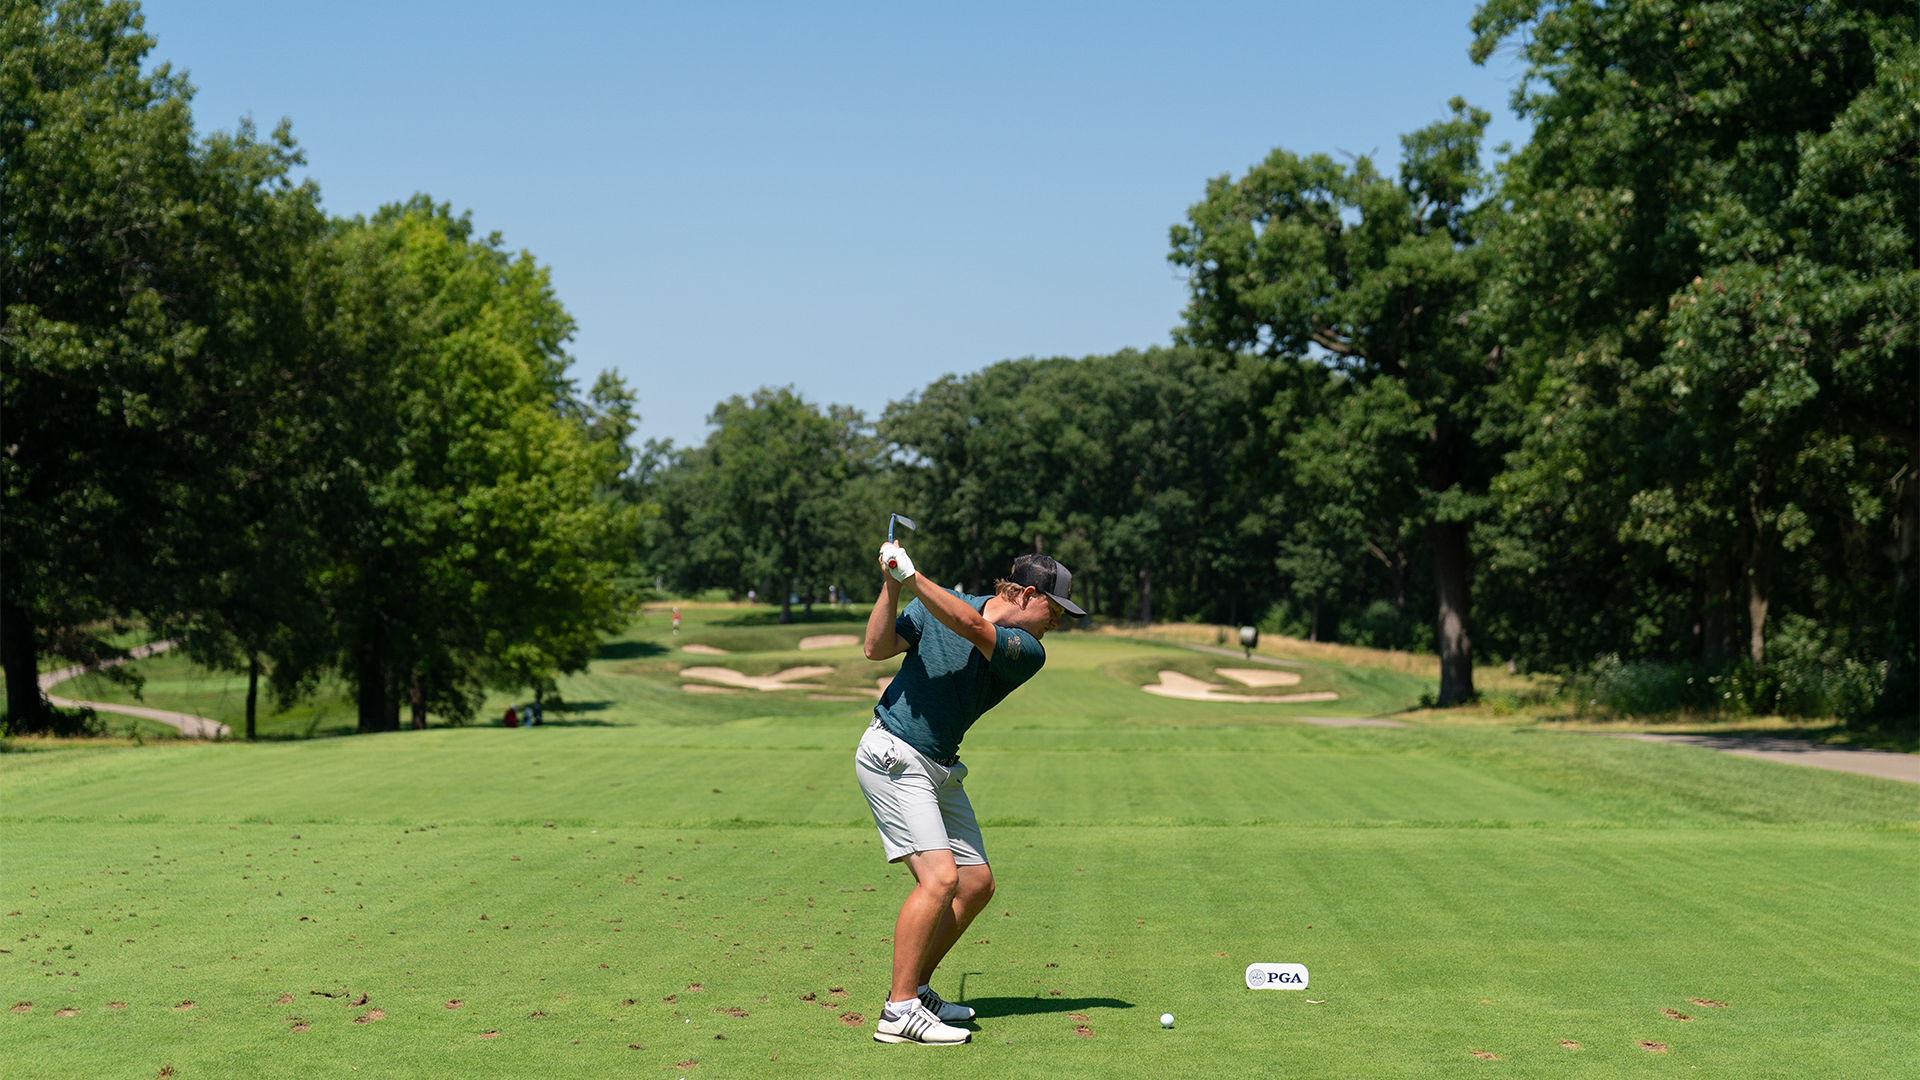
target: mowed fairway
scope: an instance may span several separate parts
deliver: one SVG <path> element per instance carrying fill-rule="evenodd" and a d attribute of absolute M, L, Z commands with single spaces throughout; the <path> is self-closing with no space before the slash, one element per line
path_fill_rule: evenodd
<path fill-rule="evenodd" d="M 798 651 L 813 627 L 767 628 L 729 611 L 689 611 L 687 634 L 672 640 L 654 615 L 564 689 L 585 708 L 540 730 L 477 728 L 253 745 L 179 745 L 7 754 L 0 762 L 4 855 L 3 1054 L 7 1077 L 297 1077 L 1236 1076 L 1908 1076 L 1919 1057 L 1920 787 L 1678 747 L 1501 729 L 1315 727 L 1288 717 L 1361 715 L 1410 706 L 1425 684 L 1381 669 L 1302 667 L 1304 686 L 1342 693 L 1317 705 L 1242 705 L 1157 699 L 1131 684 L 1141 668 L 1192 663 L 1194 652 L 1133 640 L 1069 634 L 1049 640 L 1049 668 L 973 730 L 966 755 L 1001 893 L 948 961 L 938 988 L 984 1014 L 965 1048 L 886 1047 L 871 1042 L 904 875 L 881 861 L 850 761 L 870 706 L 792 692 L 687 693 L 675 668 L 720 663 L 754 675 L 801 664 L 833 667 L 823 697 L 843 697 L 892 665 L 867 665 L 852 647 Z M 1308 991 L 1247 991 L 1241 971 L 1253 961 L 1298 961 L 1312 970 Z M 688 641 L 735 650 L 721 657 L 683 654 Z"/>

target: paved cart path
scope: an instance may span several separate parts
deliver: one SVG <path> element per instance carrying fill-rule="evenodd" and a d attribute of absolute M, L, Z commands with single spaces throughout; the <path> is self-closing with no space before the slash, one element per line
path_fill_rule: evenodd
<path fill-rule="evenodd" d="M 123 714 L 156 721 L 174 727 L 187 737 L 222 738 L 232 735 L 229 726 L 211 719 L 189 714 L 123 704 L 69 699 L 48 693 L 48 700 L 56 706 L 68 708 L 90 708 L 96 711 Z M 173 641 L 163 641 L 133 648 L 126 658 L 107 661 L 97 665 L 80 665 L 41 674 L 38 681 L 42 691 L 50 691 L 53 686 L 80 675 L 163 652 L 173 647 Z"/>
<path fill-rule="evenodd" d="M 1868 749 L 1827 746 L 1790 738 L 1768 737 L 1633 733 L 1592 733 L 1611 737 L 1699 746 L 1739 755 L 1920 784 L 1920 756 Z"/>

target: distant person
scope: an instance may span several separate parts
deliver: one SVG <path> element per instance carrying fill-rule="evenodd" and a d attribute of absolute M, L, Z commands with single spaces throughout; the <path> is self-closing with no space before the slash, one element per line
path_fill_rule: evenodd
<path fill-rule="evenodd" d="M 531 723 L 535 726 L 540 726 L 544 724 L 544 707 L 543 702 L 537 700 L 530 708 L 533 718 Z"/>
<path fill-rule="evenodd" d="M 828 590 L 830 606 L 838 607 L 840 600 L 837 585 L 830 585 Z"/>
<path fill-rule="evenodd" d="M 747 596 L 749 603 L 757 603 L 757 590 L 753 589 L 749 589 Z"/>
<path fill-rule="evenodd" d="M 681 614 L 678 606 L 672 607 L 672 633 L 677 636 L 680 632 L 681 620 Z"/>
<path fill-rule="evenodd" d="M 519 726 L 519 717 L 516 708 L 510 704 L 507 709 L 504 716 L 504 726 L 508 728 L 515 728 Z"/>

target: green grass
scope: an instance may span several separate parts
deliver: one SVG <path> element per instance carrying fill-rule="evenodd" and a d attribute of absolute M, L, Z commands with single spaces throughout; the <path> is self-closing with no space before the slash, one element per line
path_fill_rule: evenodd
<path fill-rule="evenodd" d="M 845 649 L 797 652 L 797 638 L 849 625 L 758 626 L 759 612 L 693 609 L 677 642 L 652 615 L 562 689 L 575 709 L 543 729 L 447 728 L 352 739 L 65 749 L 0 756 L 1 911 L 0 992 L 33 1008 L 0 1015 L 8 1075 L 62 1077 L 317 1075 L 666 1077 L 1283 1075 L 1309 1077 L 1903 1076 L 1920 1051 L 1913 962 L 1920 953 L 1920 788 L 1674 746 L 1496 727 L 1322 728 L 1285 718 L 1403 710 L 1428 683 L 1405 673 L 1327 663 L 1302 671 L 1344 697 L 1304 707 L 1173 702 L 1135 689 L 1139 670 L 1193 665 L 1194 652 L 1140 640 L 1073 634 L 1049 639 L 1049 668 L 970 733 L 966 757 L 1001 892 L 944 969 L 939 988 L 982 1009 L 980 1032 L 967 1048 L 878 1047 L 870 1039 L 905 877 L 882 861 L 848 759 L 871 706 L 782 693 L 683 693 L 675 667 L 718 663 L 748 671 L 825 662 L 848 684 L 888 671 Z M 1251 961 L 1301 961 L 1313 972 L 1309 991 L 1246 991 L 1239 973 Z M 682 653 L 689 640 L 740 650 L 719 659 Z"/>
<path fill-rule="evenodd" d="M 171 651 L 127 665 L 144 679 L 137 696 L 132 686 L 95 673 L 66 680 L 51 689 L 52 694 L 77 700 L 135 705 L 207 717 L 226 724 L 238 735 L 244 733 L 247 680 L 244 674 L 210 671 Z M 256 710 L 256 729 L 259 737 L 269 739 L 308 738 L 352 733 L 357 725 L 357 709 L 341 683 L 329 679 L 316 697 L 295 704 L 279 712 L 263 678 Z M 136 728 L 145 737 L 177 735 L 171 726 L 102 710 L 98 714 L 106 730 L 118 734 Z"/>

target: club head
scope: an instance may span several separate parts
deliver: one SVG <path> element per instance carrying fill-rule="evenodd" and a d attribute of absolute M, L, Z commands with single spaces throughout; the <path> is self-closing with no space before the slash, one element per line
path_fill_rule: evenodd
<path fill-rule="evenodd" d="M 894 526 L 896 522 L 904 525 L 911 530 L 917 531 L 917 524 L 911 519 L 893 512 L 890 516 L 887 539 L 890 544 L 894 539 Z"/>

